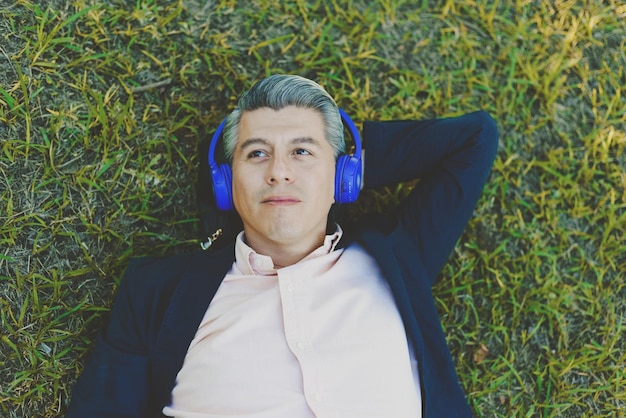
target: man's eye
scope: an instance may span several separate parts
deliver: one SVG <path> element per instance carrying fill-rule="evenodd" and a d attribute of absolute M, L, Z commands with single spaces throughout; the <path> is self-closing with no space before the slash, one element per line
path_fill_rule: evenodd
<path fill-rule="evenodd" d="M 257 158 L 266 157 L 267 155 L 264 151 L 260 150 L 254 150 L 248 154 L 248 158 Z"/>
<path fill-rule="evenodd" d="M 308 150 L 304 149 L 296 149 L 294 152 L 294 154 L 299 155 L 309 155 L 311 154 Z"/>

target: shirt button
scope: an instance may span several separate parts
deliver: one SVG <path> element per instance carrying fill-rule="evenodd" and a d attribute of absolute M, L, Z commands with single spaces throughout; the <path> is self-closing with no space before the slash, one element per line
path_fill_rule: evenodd
<path fill-rule="evenodd" d="M 292 284 L 288 284 L 290 285 L 287 285 L 287 290 L 291 293 L 293 293 L 295 290 L 294 286 Z"/>
<path fill-rule="evenodd" d="M 298 341 L 296 345 L 298 349 L 303 350 L 305 349 L 305 343 L 301 341 Z"/>

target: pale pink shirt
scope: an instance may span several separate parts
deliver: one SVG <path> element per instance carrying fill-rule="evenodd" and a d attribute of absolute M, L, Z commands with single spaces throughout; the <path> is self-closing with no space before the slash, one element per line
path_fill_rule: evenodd
<path fill-rule="evenodd" d="M 242 233 L 237 238 L 235 250 L 236 260 L 217 291 L 189 348 L 172 393 L 172 404 L 162 410 L 166 416 L 186 418 L 240 417 L 251 418 L 275 418 L 340 417 L 344 418 L 421 417 L 421 398 L 416 364 L 409 347 L 403 324 L 390 291 L 375 261 L 358 245 L 353 244 L 345 249 L 334 249 L 342 234 L 339 228 L 337 233 L 327 236 L 322 246 L 294 265 L 275 270 L 271 257 L 258 254 L 245 244 Z"/>

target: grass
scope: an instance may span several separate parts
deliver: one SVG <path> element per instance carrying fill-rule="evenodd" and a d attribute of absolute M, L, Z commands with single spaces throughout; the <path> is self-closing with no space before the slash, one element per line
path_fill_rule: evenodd
<path fill-rule="evenodd" d="M 320 81 L 359 124 L 366 119 L 449 117 L 482 108 L 494 115 L 502 137 L 490 181 L 472 219 L 434 291 L 462 383 L 477 417 L 620 417 L 626 412 L 626 138 L 626 6 L 617 1 L 412 1 L 404 0 L 288 2 L 254 1 L 75 0 L 21 1 L 0 3 L 0 368 L 0 417 L 62 417 L 70 391 L 107 311 L 123 269 L 131 256 L 174 253 L 197 248 L 199 237 L 194 187 L 199 159 L 197 148 L 233 106 L 238 95 L 255 80 L 271 73 L 297 73 Z M 376 210 L 403 195 L 411 185 L 370 194 L 356 210 Z"/>

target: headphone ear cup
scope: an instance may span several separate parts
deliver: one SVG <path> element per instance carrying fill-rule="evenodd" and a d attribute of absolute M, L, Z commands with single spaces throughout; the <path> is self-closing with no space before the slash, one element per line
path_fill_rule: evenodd
<path fill-rule="evenodd" d="M 217 207 L 223 211 L 228 211 L 234 208 L 232 197 L 232 175 L 230 166 L 227 164 L 212 164 L 210 168 L 213 190 Z"/>
<path fill-rule="evenodd" d="M 347 155 L 343 155 L 338 158 L 336 166 L 335 187 L 335 203 L 352 203 L 356 201 L 359 195 L 361 184 L 361 158 Z"/>

